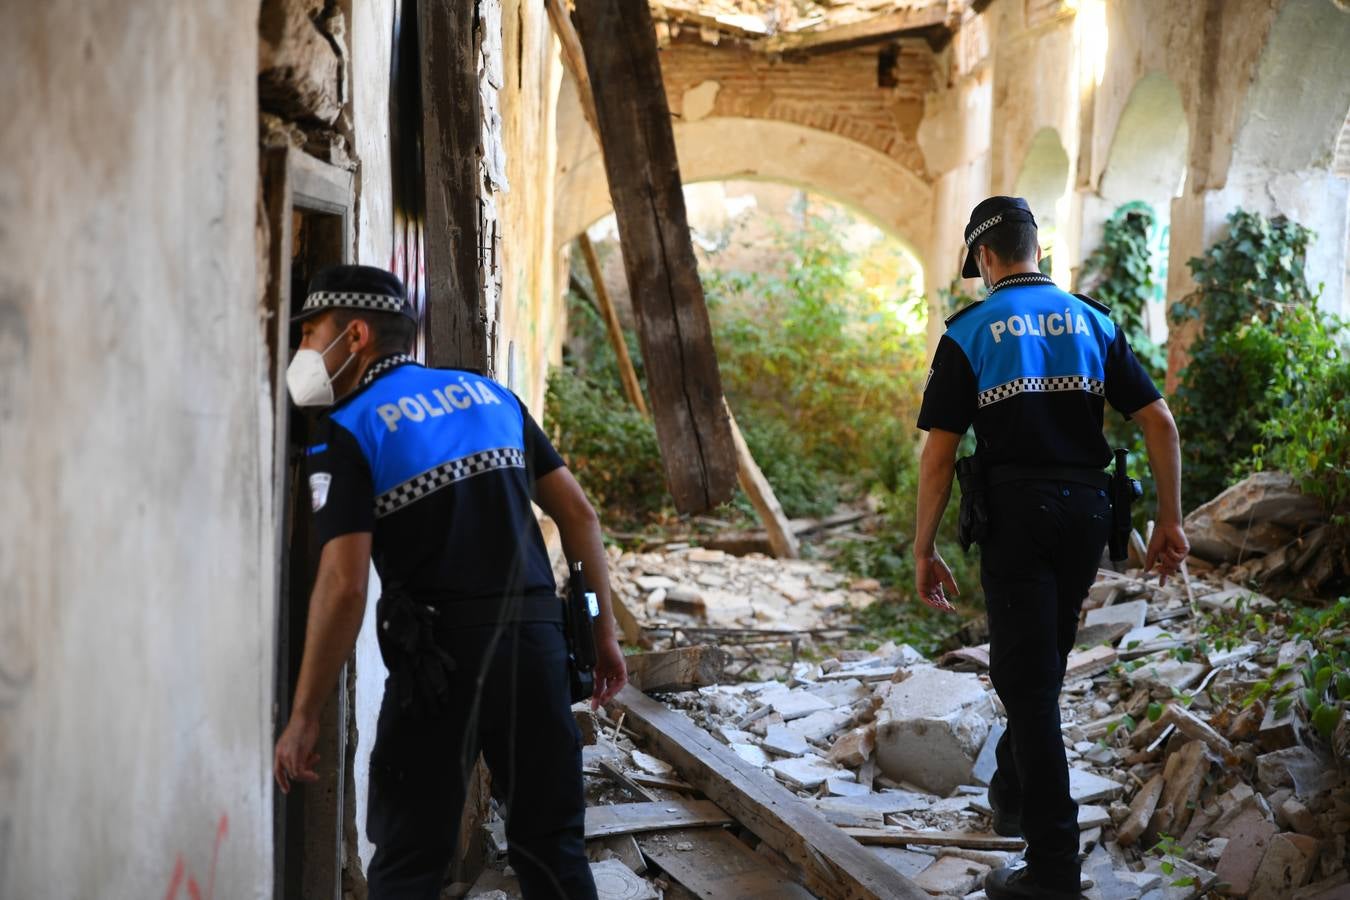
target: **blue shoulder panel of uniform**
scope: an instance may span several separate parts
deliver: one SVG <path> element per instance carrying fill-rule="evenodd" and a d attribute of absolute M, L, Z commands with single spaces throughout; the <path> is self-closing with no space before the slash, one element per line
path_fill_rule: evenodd
<path fill-rule="evenodd" d="M 519 403 L 508 389 L 489 379 L 466 371 L 428 368 L 415 364 L 405 364 L 380 378 L 330 414 L 333 421 L 351 433 L 368 459 L 377 495 L 382 494 L 424 473 L 492 451 L 507 451 L 503 458 L 523 460 L 523 414 Z M 471 475 L 481 469 L 468 464 L 459 475 Z"/>
<path fill-rule="evenodd" d="M 1099 304 L 1090 304 L 1050 284 L 1000 289 L 980 303 L 972 305 L 950 323 L 946 334 L 959 345 L 969 360 L 981 392 L 1024 379 L 1037 379 L 1076 376 L 1100 382 L 1104 377 L 1107 350 L 1115 336 L 1115 326 Z"/>

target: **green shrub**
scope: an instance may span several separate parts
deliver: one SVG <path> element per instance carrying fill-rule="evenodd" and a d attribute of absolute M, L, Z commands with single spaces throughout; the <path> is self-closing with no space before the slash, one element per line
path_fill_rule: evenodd
<path fill-rule="evenodd" d="M 912 448 L 915 433 L 913 426 L 926 362 L 923 332 L 913 326 L 922 321 L 923 299 L 896 282 L 867 288 L 861 273 L 866 261 L 839 243 L 840 222 L 834 217 L 808 216 L 802 229 L 778 238 L 787 263 L 782 274 L 709 272 L 704 278 L 718 351 L 724 390 L 745 433 L 793 433 L 791 466 L 795 470 L 812 469 L 865 483 L 890 451 L 895 422 L 903 422 Z M 783 473 L 783 466 L 758 458 L 760 466 Z"/>
<path fill-rule="evenodd" d="M 1312 231 L 1281 217 L 1271 219 L 1239 210 L 1229 217 L 1229 234 L 1189 264 L 1198 287 L 1194 295 L 1173 306 L 1174 319 L 1199 319 L 1203 329 L 1191 348 L 1191 361 L 1181 374 L 1174 407 L 1182 439 L 1184 502 L 1188 510 L 1209 499 L 1251 468 L 1254 446 L 1263 442 L 1263 425 L 1306 403 L 1308 389 L 1325 379 L 1339 358 L 1335 337 L 1337 326 L 1322 317 L 1316 308 L 1317 294 L 1307 285 L 1303 262 Z"/>
<path fill-rule="evenodd" d="M 554 443 L 592 502 L 602 511 L 607 524 L 635 525 L 662 511 L 669 501 L 654 426 L 634 410 L 616 388 L 594 384 L 564 365 L 550 373 L 546 399 L 546 421 Z"/>
<path fill-rule="evenodd" d="M 1287 472 L 1295 476 L 1304 492 L 1319 499 L 1340 524 L 1345 524 L 1350 510 L 1350 360 L 1340 359 L 1331 365 L 1325 374 L 1299 394 L 1289 407 L 1260 427 L 1262 442 L 1256 446 L 1251 468 L 1270 468 Z"/>

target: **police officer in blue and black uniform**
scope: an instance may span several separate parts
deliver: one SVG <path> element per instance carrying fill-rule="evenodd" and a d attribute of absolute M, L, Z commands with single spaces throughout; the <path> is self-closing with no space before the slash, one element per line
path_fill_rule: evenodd
<path fill-rule="evenodd" d="M 1008 730 L 997 745 L 998 768 L 989 792 L 997 832 L 1025 836 L 1026 867 L 995 869 L 985 880 L 989 898 L 1078 898 L 1081 892 L 1077 808 L 1069 793 L 1068 769 L 1060 729 L 1058 697 L 1086 591 L 1094 579 L 1111 528 L 1112 505 L 1105 468 L 1113 456 L 1102 432 L 1105 403 L 1142 426 L 1158 491 L 1156 526 L 1147 551 L 1146 569 L 1157 566 L 1163 578 L 1177 570 L 1189 550 L 1181 521 L 1179 441 L 1169 409 L 1102 303 L 1065 292 L 1039 271 L 1040 253 L 1034 216 L 1022 198 L 992 197 L 977 205 L 965 230 L 967 253 L 963 277 L 982 277 L 989 295 L 951 316 L 933 358 L 917 425 L 929 433 L 922 454 L 915 543 L 916 587 L 922 600 L 939 609 L 954 610 L 946 594 L 958 589 L 935 545 L 936 531 L 950 496 L 959 440 L 974 425 L 978 466 L 983 473 L 981 573 L 990 633 L 991 680 L 1008 714 Z"/>
<path fill-rule="evenodd" d="M 319 713 L 353 647 L 363 618 L 371 559 L 383 585 L 376 616 L 381 653 L 390 672 L 371 756 L 368 833 L 376 848 L 367 873 L 371 900 L 438 897 L 454 847 L 468 778 L 481 750 L 492 773 L 494 793 L 505 802 L 510 859 L 526 898 L 595 898 L 584 846 L 584 803 L 579 732 L 572 715 L 561 603 L 531 501 L 537 502 L 558 524 L 568 561 L 583 563 L 601 608 L 594 624 L 596 655 L 594 705 L 606 701 L 624 685 L 626 675 L 611 616 L 606 559 L 596 514 L 544 434 L 512 391 L 472 371 L 426 368 L 407 355 L 415 332 L 415 317 L 400 280 L 382 269 L 339 265 L 314 277 L 300 316 L 303 340 L 287 372 L 288 387 L 297 405 L 326 407 L 307 455 L 308 482 L 321 550 L 292 715 L 276 746 L 274 774 L 283 792 L 295 781 L 313 781 Z"/>

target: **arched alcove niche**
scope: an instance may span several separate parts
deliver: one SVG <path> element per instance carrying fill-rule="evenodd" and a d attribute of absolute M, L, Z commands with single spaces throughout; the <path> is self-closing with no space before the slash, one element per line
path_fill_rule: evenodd
<path fill-rule="evenodd" d="M 1042 252 L 1051 256 L 1052 274 L 1062 286 L 1067 286 L 1070 273 L 1067 256 L 1063 249 L 1061 225 L 1067 220 L 1069 199 L 1069 180 L 1070 162 L 1057 130 L 1046 126 L 1034 135 L 1014 186 L 1014 194 L 1026 199 L 1037 219 Z"/>
<path fill-rule="evenodd" d="M 1103 224 L 1123 205 L 1144 203 L 1152 210 L 1155 222 L 1150 241 L 1155 289 L 1148 311 L 1149 332 L 1155 340 L 1165 340 L 1167 332 L 1166 295 L 1169 239 L 1173 200 L 1182 195 L 1187 170 L 1189 126 L 1179 89 L 1165 73 L 1153 72 L 1142 77 L 1134 87 L 1120 116 L 1098 191 L 1084 209 L 1085 248 L 1094 247 L 1101 241 Z"/>

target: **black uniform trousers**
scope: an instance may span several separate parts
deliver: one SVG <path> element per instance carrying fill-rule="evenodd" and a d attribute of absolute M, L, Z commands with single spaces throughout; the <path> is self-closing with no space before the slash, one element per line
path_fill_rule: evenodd
<path fill-rule="evenodd" d="M 1111 525 L 1111 505 L 1105 491 L 1079 483 L 1027 480 L 993 486 L 987 491 L 991 532 L 981 547 L 981 571 L 990 631 L 991 680 L 1008 714 L 1008 728 L 997 746 L 997 770 L 990 787 L 991 798 L 1008 811 L 1020 810 L 1023 834 L 1027 843 L 1026 859 L 1033 881 L 1051 889 L 1078 891 L 1080 874 L 1077 805 L 1071 798 L 1058 703 L 1068 656 L 1074 643 L 1082 601 L 1095 576 Z"/>
<path fill-rule="evenodd" d="M 562 626 L 551 622 L 505 625 L 494 648 L 495 626 L 464 627 L 442 635 L 441 644 L 456 661 L 449 709 L 434 717 L 400 711 L 388 683 L 379 717 L 370 773 L 368 836 L 376 848 L 368 873 L 370 900 L 436 900 L 457 842 L 466 784 L 481 749 L 492 775 L 493 792 L 505 805 L 509 859 L 526 898 L 596 898 L 584 844 L 584 791 L 581 772 L 581 736 L 571 711 Z"/>

